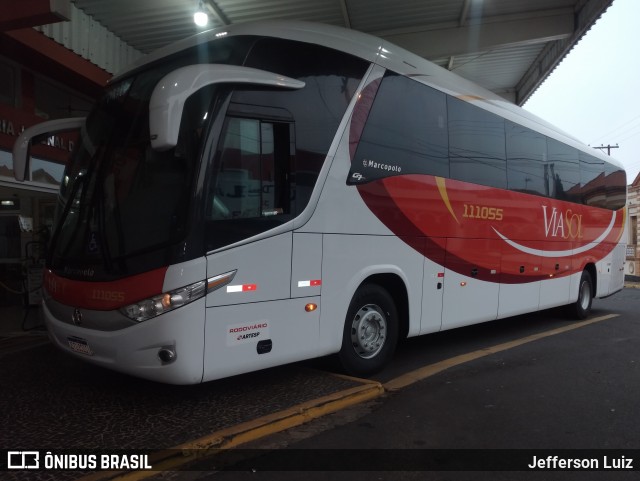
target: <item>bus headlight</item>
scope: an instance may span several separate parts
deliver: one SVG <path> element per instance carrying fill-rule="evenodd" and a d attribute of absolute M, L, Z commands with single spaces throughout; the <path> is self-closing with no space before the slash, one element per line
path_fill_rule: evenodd
<path fill-rule="evenodd" d="M 154 296 L 124 307 L 120 309 L 120 312 L 132 320 L 139 322 L 145 321 L 180 307 L 201 298 L 205 295 L 207 285 L 206 281 L 199 281 L 187 286 Z"/>

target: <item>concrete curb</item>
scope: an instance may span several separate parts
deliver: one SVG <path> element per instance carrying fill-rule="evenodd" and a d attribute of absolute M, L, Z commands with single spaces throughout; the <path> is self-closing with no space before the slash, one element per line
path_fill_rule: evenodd
<path fill-rule="evenodd" d="M 232 448 L 290 428 L 304 424 L 312 420 L 343 409 L 350 406 L 374 399 L 385 393 L 384 387 L 378 382 L 355 378 L 347 378 L 363 384 L 294 406 L 288 409 L 217 431 L 201 438 L 175 447 L 171 449 L 159 451 L 150 455 L 150 461 L 154 469 L 150 471 L 107 471 L 94 473 L 75 480 L 78 481 L 135 481 L 145 479 L 158 474 L 162 471 L 174 470 L 205 455 L 211 450 Z M 198 452 L 203 453 L 199 457 Z"/>

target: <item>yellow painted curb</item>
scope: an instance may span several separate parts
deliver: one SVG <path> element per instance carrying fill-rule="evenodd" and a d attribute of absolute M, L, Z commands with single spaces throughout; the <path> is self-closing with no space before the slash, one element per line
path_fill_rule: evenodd
<path fill-rule="evenodd" d="M 364 402 L 378 397 L 386 392 L 380 382 L 351 378 L 364 384 L 297 405 L 291 408 L 221 430 L 196 440 L 185 443 L 168 450 L 159 451 L 150 455 L 150 461 L 154 469 L 149 471 L 107 471 L 94 473 L 81 478 L 75 481 L 136 481 L 157 475 L 160 471 L 175 470 L 183 465 L 196 460 L 198 451 L 205 453 L 209 450 L 233 448 L 251 441 L 297 426 L 304 424 L 312 420 L 356 404 Z"/>
<path fill-rule="evenodd" d="M 559 334 L 612 318 L 618 317 L 618 314 L 610 314 L 581 322 L 577 322 L 570 325 L 535 334 L 530 336 L 461 355 L 441 361 L 437 363 L 425 366 L 398 377 L 384 384 L 385 391 L 395 391 L 441 372 L 452 367 L 493 354 L 500 352 L 547 337 Z"/>

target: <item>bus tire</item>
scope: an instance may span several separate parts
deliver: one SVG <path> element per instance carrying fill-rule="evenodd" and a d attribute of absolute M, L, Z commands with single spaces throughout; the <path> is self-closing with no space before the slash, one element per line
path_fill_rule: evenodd
<path fill-rule="evenodd" d="M 593 281 L 590 273 L 585 270 L 582 273 L 579 285 L 577 301 L 569 306 L 569 312 L 572 318 L 582 320 L 587 318 L 591 311 L 593 296 Z"/>
<path fill-rule="evenodd" d="M 356 291 L 347 311 L 343 334 L 342 347 L 338 354 L 339 361 L 344 371 L 348 374 L 356 376 L 368 376 L 381 370 L 392 358 L 396 347 L 398 336 L 398 316 L 396 307 L 393 299 L 386 289 L 376 284 L 365 284 Z"/>

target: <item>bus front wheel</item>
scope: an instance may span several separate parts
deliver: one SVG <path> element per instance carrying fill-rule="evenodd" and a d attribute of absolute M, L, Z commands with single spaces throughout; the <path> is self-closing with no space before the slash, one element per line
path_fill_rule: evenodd
<path fill-rule="evenodd" d="M 582 320 L 586 318 L 590 314 L 593 297 L 593 281 L 590 273 L 585 270 L 582 273 L 579 285 L 577 301 L 569 306 L 570 310 L 569 310 L 571 317 Z"/>
<path fill-rule="evenodd" d="M 360 376 L 368 376 L 381 370 L 393 356 L 397 342 L 398 334 L 398 319 L 397 310 L 392 297 L 387 290 L 376 284 L 365 284 L 357 290 L 350 304 L 345 321 L 342 346 L 338 354 L 339 361 L 344 371 L 351 375 Z"/>

